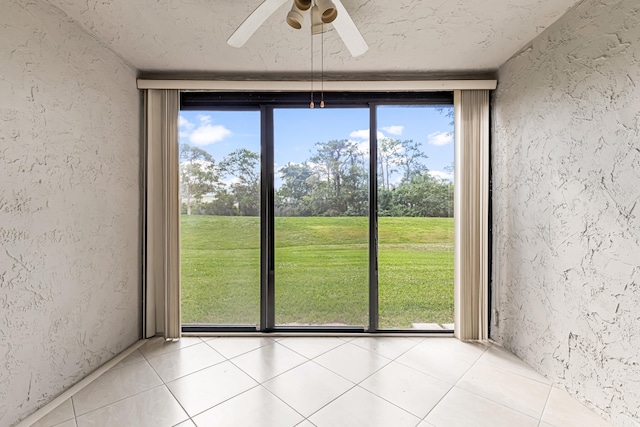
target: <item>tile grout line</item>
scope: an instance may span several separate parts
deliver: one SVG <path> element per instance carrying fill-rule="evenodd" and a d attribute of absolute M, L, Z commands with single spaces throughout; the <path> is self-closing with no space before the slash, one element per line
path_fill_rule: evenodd
<path fill-rule="evenodd" d="M 252 376 L 235 363 L 230 359 L 226 359 L 231 363 L 237 368 L 259 384 L 263 383 L 280 376 L 310 361 L 310 359 L 290 349 L 285 346 L 282 347 L 293 352 L 306 359 L 306 361 L 292 367 L 274 376 L 263 381 L 260 381 Z M 235 356 L 233 359 L 237 358 L 267 346 L 263 346 L 250 351 L 245 353 L 241 355 Z M 274 344 L 278 344 L 275 341 Z M 273 345 L 272 343 L 268 345 Z"/>
<path fill-rule="evenodd" d="M 282 402 L 288 407 L 298 414 L 303 418 L 303 421 L 307 419 L 308 418 L 294 408 L 281 398 L 273 393 L 273 392 L 266 387 L 265 387 L 263 383 L 260 383 L 259 386 L 261 387 L 274 397 Z"/>
<path fill-rule="evenodd" d="M 487 347 L 478 358 L 465 372 L 458 381 L 450 386 L 449 389 L 438 401 L 427 413 L 424 417 L 420 417 L 416 415 L 420 420 L 418 423 L 418 426 L 422 421 L 426 422 L 426 418 L 441 401 L 449 394 L 452 389 L 456 387 L 457 382 L 470 370 L 471 370 L 480 359 L 485 353 L 488 349 Z M 392 362 L 395 362 L 407 368 L 420 373 L 428 376 L 444 383 L 450 384 L 446 381 L 407 365 L 401 362 L 397 361 L 403 355 L 416 347 L 424 342 L 424 340 L 417 343 L 413 346 L 392 360 Z M 386 401 L 389 401 L 383 397 L 372 392 L 370 392 Z M 414 414 L 410 412 L 403 408 L 400 408 L 414 415 Z M 363 389 L 368 390 L 363 387 Z"/>
<path fill-rule="evenodd" d="M 351 387 L 331 400 L 321 407 L 312 413 L 307 417 L 305 418 L 307 419 L 311 417 L 320 411 L 325 408 L 338 399 L 357 387 L 359 386 L 357 384 L 353 384 L 353 387 Z"/>
<path fill-rule="evenodd" d="M 107 406 L 120 402 L 129 398 L 129 397 L 133 397 L 159 387 L 163 384 L 159 385 L 123 398 L 114 401 L 96 408 L 92 409 L 93 410 L 78 415 L 75 406 L 74 398 L 81 390 L 75 393 L 69 399 L 71 402 L 72 408 L 74 415 L 74 420 L 77 427 L 78 423 L 78 418 L 84 416 L 97 410 L 105 408 Z M 113 371 L 115 366 L 104 372 L 103 375 Z M 142 361 L 136 363 L 129 366 L 134 366 L 137 364 L 141 364 L 144 362 Z M 123 368 L 116 368 L 115 370 L 119 369 Z M 158 376 L 161 381 L 163 380 Z M 147 363 L 149 362 L 143 361 Z M 154 368 L 150 366 L 152 369 Z"/>
<path fill-rule="evenodd" d="M 379 398 L 396 407 L 411 415 L 412 415 L 419 419 L 418 425 L 423 420 L 420 416 L 415 414 L 416 413 L 411 412 L 407 409 L 402 407 L 395 403 L 390 401 L 382 396 L 380 396 L 373 392 L 359 385 L 356 386 L 360 387 L 363 390 L 370 393 Z"/>
<path fill-rule="evenodd" d="M 538 381 L 537 382 L 546 386 L 550 387 L 548 395 L 540 417 L 537 418 L 531 415 L 525 413 L 520 410 L 511 407 L 475 392 L 467 389 L 458 385 L 459 382 L 467 375 L 470 370 L 476 366 L 482 357 L 489 350 L 489 346 L 472 365 L 455 384 L 454 387 L 458 387 L 458 388 L 467 392 L 488 400 L 492 402 L 507 408 L 531 418 L 536 419 L 540 422 L 550 395 L 551 390 L 553 387 L 553 385 L 545 384 Z M 498 367 L 494 368 L 511 375 L 517 375 L 523 378 L 533 380 L 531 381 L 536 381 L 535 380 L 505 370 Z"/>
<path fill-rule="evenodd" d="M 347 344 L 349 342 L 344 342 L 331 349 L 328 350 L 316 356 L 311 357 L 311 358 L 306 356 L 303 354 L 295 350 L 290 348 L 284 344 L 282 344 L 278 341 L 276 341 L 276 344 L 278 344 L 287 349 L 303 357 L 309 361 L 310 361 L 327 353 L 334 350 Z"/>
<path fill-rule="evenodd" d="M 341 375 L 315 361 L 314 359 L 350 343 L 350 341 L 345 341 L 337 346 L 311 358 L 308 357 L 284 345 L 275 340 L 274 344 L 279 344 L 283 347 L 297 354 L 306 359 L 306 361 L 262 382 L 259 381 L 243 370 L 231 360 L 228 360 L 244 373 L 259 383 L 259 386 L 263 387 L 265 390 L 303 417 L 303 421 L 306 420 L 313 415 L 331 403 L 357 386 L 357 384 Z M 294 408 L 281 398 L 269 390 L 264 384 L 265 383 L 272 380 L 307 363 L 313 363 L 321 368 L 328 370 L 328 371 L 353 384 L 354 385 L 331 400 L 320 408 L 315 411 L 308 416 L 304 415 Z M 309 421 L 312 425 L 311 421 Z"/>
<path fill-rule="evenodd" d="M 403 355 L 409 351 L 413 349 L 422 343 L 422 341 L 417 341 L 410 347 L 406 350 L 404 351 L 394 358 L 392 358 L 385 356 L 380 353 L 361 346 L 355 343 L 352 343 L 355 345 L 366 350 L 372 351 L 373 352 L 383 357 L 387 357 L 388 358 L 392 360 L 390 361 L 395 361 Z"/>
<path fill-rule="evenodd" d="M 552 384 L 549 390 L 549 392 L 545 401 L 545 402 L 541 415 L 539 419 L 539 427 L 542 423 L 542 419 L 544 416 L 548 403 L 550 399 L 551 394 L 553 390 L 553 384 Z"/>
<path fill-rule="evenodd" d="M 549 394 L 554 384 L 546 384 L 516 373 L 493 366 L 492 368 L 496 369 L 506 374 L 510 375 L 514 375 L 526 380 L 534 381 L 543 386 L 549 387 Z M 508 407 L 508 406 L 478 393 L 458 385 L 458 384 L 468 372 L 468 371 L 454 384 L 459 388 L 466 391 L 476 395 Z M 543 413 L 547 403 L 549 396 L 548 394 L 539 419 L 541 419 Z M 518 412 L 520 412 L 530 417 L 537 418 L 533 416 L 525 413 L 515 408 L 510 408 Z"/>
<path fill-rule="evenodd" d="M 234 362 L 232 359 L 228 359 L 229 362 L 238 369 L 246 375 L 257 383 L 258 383 L 258 385 L 262 383 L 248 373 L 235 363 Z M 246 354 L 250 353 L 251 352 L 247 352 Z M 238 358 L 240 356 L 239 354 Z"/>
<path fill-rule="evenodd" d="M 190 415 L 190 419 L 191 419 L 200 415 L 218 406 L 235 398 L 256 388 L 261 386 L 271 394 L 275 397 L 282 401 L 282 402 L 293 410 L 305 419 L 305 417 L 277 396 L 272 393 L 265 387 L 264 387 L 262 383 L 245 371 L 239 366 L 233 362 L 233 359 L 260 349 L 267 346 L 277 344 L 277 341 L 273 340 L 273 342 L 268 344 L 263 345 L 243 353 L 237 355 L 232 357 L 232 358 L 228 358 L 214 348 L 210 346 L 213 350 L 220 354 L 224 357 L 226 362 L 228 362 L 235 367 L 241 372 L 246 375 L 257 383 L 248 389 L 218 403 L 198 413 L 192 417 Z M 302 364 L 294 367 L 280 374 L 276 375 L 276 377 L 288 371 L 302 365 Z M 265 382 L 275 378 L 274 377 L 265 381 Z M 307 360 L 306 362 L 302 362 L 304 364 L 311 360 Z M 203 340 L 205 344 L 208 342 Z M 284 347 L 288 349 L 285 345 Z M 200 371 L 196 371 L 195 373 Z M 219 363 L 225 363 L 221 362 Z"/>
<path fill-rule="evenodd" d="M 230 361 L 226 357 L 214 349 L 209 346 L 207 347 L 216 352 L 219 355 L 225 359 L 223 361 L 217 362 L 203 368 L 201 368 L 189 373 L 170 380 L 167 383 L 162 377 L 148 361 L 149 364 L 160 378 L 162 382 L 166 385 L 169 383 L 188 376 L 202 371 L 225 362 L 226 361 Z M 187 349 L 193 346 L 188 346 L 178 350 Z M 199 343 L 195 345 L 200 345 Z"/>
<path fill-rule="evenodd" d="M 150 388 L 146 390 L 138 392 L 129 396 L 118 399 L 112 402 L 93 409 L 92 410 L 82 414 L 78 415 L 77 418 L 79 418 L 105 408 L 112 405 L 123 401 L 133 397 L 138 396 L 145 393 L 158 388 L 162 387 L 166 387 L 166 384 L 163 383 L 156 386 Z"/>
<path fill-rule="evenodd" d="M 491 367 L 509 375 L 515 375 L 528 380 L 534 381 L 540 384 L 547 386 L 551 386 L 555 385 L 551 382 L 552 383 L 546 383 L 542 381 L 531 378 L 525 375 L 520 374 L 516 372 L 511 371 L 507 369 L 502 368 L 499 366 L 492 365 Z"/>
<path fill-rule="evenodd" d="M 179 400 L 173 393 L 172 391 L 165 382 L 161 379 L 163 381 L 163 385 L 165 386 L 167 390 L 176 402 L 181 408 L 187 416 L 187 420 L 182 421 L 175 425 L 178 425 L 188 420 L 191 420 L 191 416 L 189 413 Z"/>
<path fill-rule="evenodd" d="M 231 362 L 227 357 L 223 355 L 218 351 L 211 347 L 212 346 L 207 345 L 208 349 L 209 348 L 224 358 L 224 360 L 199 370 L 193 372 L 189 374 L 179 377 L 168 382 L 165 381 L 151 364 L 147 361 L 147 362 L 154 371 L 173 398 L 187 415 L 188 419 L 177 424 L 190 420 L 195 424 L 192 418 L 218 405 L 217 404 L 197 414 L 192 417 L 180 401 L 174 394 L 168 385 L 169 383 L 188 376 L 197 373 L 214 366 L 219 365 L 225 362 Z M 201 342 L 190 346 L 180 348 L 174 351 L 179 351 L 183 349 L 189 348 L 201 344 L 208 344 L 200 338 Z M 229 399 L 225 400 L 226 401 L 236 397 L 242 393 L 234 396 Z M 164 354 L 169 354 L 173 352 L 169 352 Z M 233 362 L 232 365 L 237 367 Z"/>
<path fill-rule="evenodd" d="M 427 422 L 426 419 L 433 411 L 446 397 L 456 386 L 459 381 L 473 368 L 487 351 L 488 351 L 488 346 L 480 355 L 471 365 L 461 376 L 449 389 L 427 413 L 421 420 L 421 422 Z"/>
<path fill-rule="evenodd" d="M 222 401 L 211 406 L 202 411 L 199 412 L 192 416 L 189 416 L 190 420 L 202 414 L 231 400 L 259 387 L 261 384 L 258 383 L 250 388 L 239 393 Z"/>
<path fill-rule="evenodd" d="M 23 419 L 13 427 L 29 427 L 41 419 L 54 410 L 67 400 L 89 385 L 98 378 L 108 371 L 114 366 L 146 343 L 147 339 L 141 339 L 124 350 L 108 361 L 103 364 L 53 399 L 30 415 Z"/>
<path fill-rule="evenodd" d="M 168 386 L 164 379 L 160 375 L 155 368 L 149 361 L 149 358 L 141 351 L 140 351 L 146 362 L 153 371 L 161 381 L 163 386 L 164 386 L 173 398 L 178 404 L 184 412 L 187 415 L 188 419 L 181 422 L 181 423 L 191 419 L 191 417 L 181 403 L 176 397 Z M 200 345 L 197 343 L 192 345 L 184 347 L 179 348 L 175 350 L 168 352 L 157 356 L 162 356 L 163 355 L 168 354 L 182 350 L 191 347 L 195 345 Z M 204 343 L 204 340 L 200 339 L 201 343 Z M 146 390 L 148 391 L 152 389 Z M 156 388 L 158 387 L 153 387 Z M 137 393 L 140 394 L 142 393 Z M 129 396 L 132 397 L 134 396 Z"/>
<path fill-rule="evenodd" d="M 411 412 L 406 409 L 399 406 L 394 403 L 389 401 L 385 398 L 361 386 L 361 383 L 392 363 L 395 362 L 402 366 L 430 377 L 442 382 L 447 383 L 447 382 L 434 376 L 397 361 L 401 356 L 413 349 L 423 342 L 422 340 L 399 355 L 388 364 L 380 368 L 380 369 L 361 381 L 356 385 L 360 386 L 363 390 L 367 391 L 384 400 L 415 416 L 420 419 L 418 426 L 428 415 L 440 402 L 455 386 L 455 384 L 451 385 L 449 389 L 438 401 L 429 411 L 423 418 Z"/>
<path fill-rule="evenodd" d="M 330 369 L 316 362 L 315 363 L 324 368 L 346 380 L 354 384 L 354 386 L 340 394 L 307 417 L 305 418 L 307 419 L 320 411 L 355 388 L 359 388 L 366 392 L 370 393 L 379 398 L 420 419 L 420 417 L 399 406 L 376 394 L 359 385 L 364 381 L 392 363 L 396 360 L 382 355 L 379 353 L 359 346 L 351 341 L 349 341 L 344 344 L 350 343 L 362 349 L 370 352 L 378 356 L 383 357 L 390 361 L 363 379 L 359 382 L 355 383 Z M 398 358 L 421 343 L 419 340 L 415 345 L 411 347 L 396 357 L 396 359 Z M 309 360 L 313 362 L 315 360 Z M 418 424 L 422 421 L 421 419 Z M 339 346 L 335 348 L 341 347 Z"/>
<path fill-rule="evenodd" d="M 418 424 L 423 420 L 418 416 L 404 408 L 390 401 L 385 398 L 374 393 L 361 386 L 358 384 L 354 384 L 354 386 L 350 388 L 343 393 L 339 395 L 308 416 L 310 417 L 314 415 L 335 401 L 349 392 L 357 388 L 367 393 L 369 393 L 376 397 L 405 412 L 419 419 Z"/>
<path fill-rule="evenodd" d="M 540 419 L 533 416 L 525 413 L 520 410 L 511 407 L 506 405 L 506 404 L 498 402 L 492 399 L 477 393 L 455 385 L 454 387 L 458 387 L 459 389 L 484 399 L 501 406 L 510 410 L 518 413 L 530 418 L 539 422 L 541 420 Z"/>
<path fill-rule="evenodd" d="M 310 360 L 312 360 L 325 354 L 349 343 L 351 342 L 349 341 L 345 341 L 334 347 L 317 355 L 310 358 L 285 345 L 286 344 L 281 344 L 279 341 L 275 342 L 290 350 Z"/>
<path fill-rule="evenodd" d="M 306 420 L 330 404 L 337 399 L 356 387 L 357 387 L 357 384 L 328 368 L 318 363 L 314 359 L 332 351 L 349 343 L 351 341 L 346 341 L 341 344 L 313 358 L 309 358 L 282 344 L 281 345 L 291 351 L 303 357 L 307 360 L 301 364 L 293 367 L 273 377 L 268 379 L 263 382 L 259 382 L 260 385 L 272 395 L 303 417 L 303 421 Z M 315 411 L 308 416 L 305 416 L 298 411 L 281 398 L 273 393 L 268 388 L 264 386 L 264 383 L 276 378 L 288 372 L 307 363 L 314 363 L 320 367 L 340 377 L 354 385 Z M 314 424 L 310 421 L 311 424 Z"/>
<path fill-rule="evenodd" d="M 489 347 L 487 347 L 478 357 L 464 373 L 454 384 L 454 386 L 458 384 L 468 373 L 468 372 L 476 366 L 480 360 L 486 353 L 487 352 Z"/>
<path fill-rule="evenodd" d="M 492 367 L 506 373 L 513 375 L 517 375 L 524 378 L 537 382 L 544 385 L 555 385 L 549 380 L 551 384 L 543 382 L 537 379 L 531 378 L 525 375 L 509 370 L 490 362 L 486 362 Z M 534 369 L 525 362 L 518 358 L 518 360 L 524 364 L 528 368 L 532 369 L 536 373 L 544 378 L 548 380 L 545 376 L 541 374 Z M 509 352 L 507 350 L 494 344 L 491 346 L 499 348 L 504 351 Z M 483 353 L 481 357 L 489 350 L 488 348 L 487 351 Z M 516 357 L 514 353 L 510 353 Z"/>
<path fill-rule="evenodd" d="M 190 375 L 195 374 L 204 370 L 228 361 L 232 362 L 224 356 L 221 355 L 225 360 L 183 376 L 167 382 L 163 379 L 152 365 L 146 359 L 146 362 L 162 382 L 162 384 L 151 388 L 117 400 L 110 403 L 94 409 L 84 414 L 81 414 L 81 416 L 88 414 L 111 405 L 136 396 L 157 388 L 164 386 L 174 399 L 187 415 L 189 421 L 192 418 L 168 386 L 168 383 L 172 382 Z M 191 345 L 187 347 L 183 347 L 174 351 L 165 354 L 171 353 L 192 347 Z M 242 392 L 224 401 L 226 401 L 236 397 L 245 392 Z M 250 388 L 249 391 L 261 384 L 257 381 L 258 384 Z M 218 405 L 217 404 L 207 409 L 208 410 Z M 196 414 L 198 415 L 206 411 L 206 410 Z M 188 420 L 184 420 L 177 424 L 179 424 Z M 240 368 L 233 364 L 244 373 Z M 217 350 L 216 353 L 220 354 Z M 199 345 L 198 343 L 193 345 Z M 216 350 L 212 348 L 212 350 Z"/>
<path fill-rule="evenodd" d="M 76 427 L 78 427 L 78 417 L 76 412 L 75 405 L 73 398 L 73 396 L 72 396 L 68 399 L 70 400 L 74 416 L 74 420 Z"/>
<path fill-rule="evenodd" d="M 322 367 L 339 376 L 344 379 L 357 385 L 364 380 L 389 364 L 394 360 L 392 359 L 381 355 L 373 351 L 358 346 L 354 344 L 352 344 L 360 349 L 364 350 L 383 358 L 389 361 L 386 363 L 371 374 L 367 376 L 362 380 L 358 382 L 355 382 L 337 372 L 332 369 L 325 366 L 315 360 L 318 356 L 312 360 L 317 364 Z M 344 344 L 349 344 L 349 342 Z"/>
<path fill-rule="evenodd" d="M 310 362 L 312 360 L 292 350 L 285 346 L 282 346 L 308 360 L 301 364 L 293 367 L 277 375 L 262 382 L 255 378 L 245 371 L 239 366 L 233 362 L 233 359 L 267 346 L 279 343 L 275 339 L 272 343 L 265 345 L 235 356 L 232 358 L 227 358 L 223 355 L 226 361 L 230 363 L 240 371 L 257 383 L 257 384 L 248 389 L 210 407 L 198 413 L 192 417 L 190 416 L 191 419 L 200 415 L 243 394 L 260 387 L 279 400 L 303 418 L 303 421 L 307 419 L 306 417 L 279 397 L 273 393 L 266 387 L 264 386 L 264 382 L 269 381 L 306 363 Z M 186 409 L 185 412 L 189 415 Z"/>
<path fill-rule="evenodd" d="M 421 422 L 427 422 L 426 419 L 431 413 L 445 398 L 456 386 L 454 383 L 449 389 L 436 403 L 427 413 L 421 420 Z"/>
<path fill-rule="evenodd" d="M 228 357 L 226 356 L 209 344 L 209 342 L 219 338 L 228 338 L 226 337 L 214 337 L 208 340 L 203 340 L 203 342 L 216 351 L 228 360 L 233 359 L 231 358 L 239 357 L 246 354 L 258 349 L 266 346 L 271 345 L 277 342 L 271 338 L 267 338 L 273 341 L 272 342 L 272 343 L 261 345 L 257 347 L 242 353 L 236 355 L 232 357 Z M 255 338 L 253 337 L 246 337 L 249 338 Z M 257 338 L 263 338 L 261 337 L 254 337 Z M 229 337 L 232 338 L 236 338 L 234 337 Z"/>
<path fill-rule="evenodd" d="M 176 348 L 178 349 L 168 351 L 164 353 L 153 356 L 148 356 L 140 349 L 144 346 L 141 346 L 139 350 L 143 357 L 148 361 L 151 359 L 158 357 L 167 355 L 185 349 L 198 345 L 205 342 L 205 341 L 200 338 L 200 343 L 197 343 L 191 344 L 187 346 Z M 159 337 L 154 337 L 147 340 L 149 342 L 156 339 L 157 339 L 159 342 L 161 337 L 157 336 Z M 163 342 L 164 344 L 172 342 L 180 342 L 178 341 L 164 340 Z M 188 337 L 191 338 L 196 338 L 194 337 Z"/>

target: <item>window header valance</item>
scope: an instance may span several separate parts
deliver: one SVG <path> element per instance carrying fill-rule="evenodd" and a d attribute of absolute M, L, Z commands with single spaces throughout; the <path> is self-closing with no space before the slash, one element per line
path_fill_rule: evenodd
<path fill-rule="evenodd" d="M 137 84 L 138 89 L 164 89 L 206 91 L 224 91 L 239 92 L 246 91 L 269 92 L 293 92 L 310 91 L 339 92 L 424 92 L 462 90 L 494 90 L 497 85 L 497 80 L 403 80 L 337 81 L 288 81 L 244 80 L 240 81 L 218 80 L 160 80 L 138 79 Z"/>

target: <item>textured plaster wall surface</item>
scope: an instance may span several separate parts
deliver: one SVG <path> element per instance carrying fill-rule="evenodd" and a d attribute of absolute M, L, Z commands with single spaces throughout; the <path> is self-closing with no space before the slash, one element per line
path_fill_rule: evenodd
<path fill-rule="evenodd" d="M 636 0 L 585 0 L 533 41 L 532 45 L 506 63 L 499 71 L 499 86 L 493 100 L 493 218 L 494 234 L 493 283 L 500 323 L 492 329 L 493 337 L 617 426 L 640 426 L 640 3 Z"/>
<path fill-rule="evenodd" d="M 135 71 L 59 11 L 42 0 L 2 0 L 0 10 L 0 426 L 11 426 L 137 340 L 140 328 L 139 251 L 139 99 L 135 84 Z"/>

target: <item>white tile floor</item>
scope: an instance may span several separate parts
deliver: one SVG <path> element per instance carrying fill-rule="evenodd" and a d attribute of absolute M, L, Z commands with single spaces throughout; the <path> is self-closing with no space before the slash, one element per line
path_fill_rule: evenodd
<path fill-rule="evenodd" d="M 157 338 L 150 341 L 34 425 L 40 427 L 132 426 L 136 427 L 271 426 L 432 426 L 535 426 L 608 426 L 604 421 L 511 354 L 495 346 L 461 342 L 453 338 L 381 337 L 338 338 L 334 337 L 289 337 L 285 338 L 226 337 L 222 338 L 184 338 L 178 343 L 167 343 Z"/>

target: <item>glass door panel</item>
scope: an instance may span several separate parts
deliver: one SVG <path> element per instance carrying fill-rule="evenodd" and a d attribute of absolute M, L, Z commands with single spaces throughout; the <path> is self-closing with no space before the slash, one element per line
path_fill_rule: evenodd
<path fill-rule="evenodd" d="M 363 326 L 368 324 L 368 272 L 369 150 L 369 109 L 278 109 L 274 110 L 275 232 L 275 322 L 277 326 Z"/>
<path fill-rule="evenodd" d="M 453 329 L 453 280 L 454 264 L 453 175 L 454 155 L 453 132 L 453 106 L 383 106 L 377 108 L 378 138 L 378 271 L 379 329 Z"/>
<path fill-rule="evenodd" d="M 179 124 L 180 136 L 180 176 L 181 222 L 180 235 L 182 324 L 238 325 L 258 325 L 260 315 L 260 111 L 181 111 Z"/>

